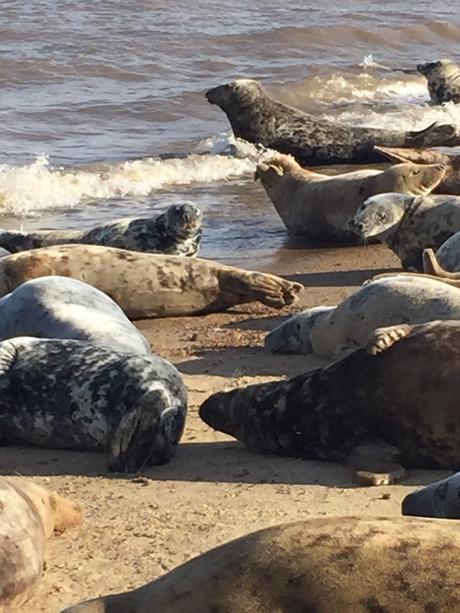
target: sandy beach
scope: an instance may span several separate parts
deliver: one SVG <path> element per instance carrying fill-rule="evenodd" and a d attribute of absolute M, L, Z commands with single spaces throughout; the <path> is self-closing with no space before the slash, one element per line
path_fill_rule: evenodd
<path fill-rule="evenodd" d="M 311 516 L 349 515 L 398 516 L 402 498 L 416 487 L 447 475 L 445 471 L 410 471 L 403 484 L 370 488 L 357 486 L 348 467 L 332 463 L 263 456 L 249 451 L 229 437 L 211 430 L 198 418 L 198 407 L 207 396 L 218 390 L 291 376 L 326 363 L 314 357 L 269 355 L 262 346 L 265 333 L 290 313 L 316 304 L 335 304 L 373 274 L 385 269 L 397 269 L 398 261 L 384 246 L 369 246 L 361 248 L 295 251 L 287 262 L 279 261 L 277 272 L 302 282 L 306 287 L 294 308 L 277 311 L 258 305 L 239 308 L 227 313 L 136 322 L 151 343 L 152 349 L 171 360 L 183 374 L 189 391 L 189 409 L 186 428 L 175 459 L 169 463 L 134 476 L 106 473 L 103 454 L 80 453 L 20 448 L 0 448 L 2 474 L 31 476 L 33 480 L 81 502 L 85 508 L 84 526 L 50 540 L 45 572 L 35 596 L 21 609 L 30 613 L 55 613 L 64 607 L 98 595 L 129 590 L 158 577 L 194 556 L 222 543 L 256 529 Z"/>

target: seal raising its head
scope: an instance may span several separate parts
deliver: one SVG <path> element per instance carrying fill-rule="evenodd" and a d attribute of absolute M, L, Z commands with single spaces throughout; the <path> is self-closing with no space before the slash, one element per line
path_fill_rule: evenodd
<path fill-rule="evenodd" d="M 191 204 L 171 205 L 164 213 L 146 218 L 126 218 L 95 227 L 90 230 L 81 230 L 67 231 L 61 230 L 28 232 L 16 231 L 0 231 L 0 244 L 12 253 L 54 245 L 74 243 L 84 244 L 101 245 L 136 251 L 188 256 L 196 256 L 200 247 L 202 214 L 198 208 Z"/>
<path fill-rule="evenodd" d="M 333 364 L 290 379 L 260 384 L 212 395 L 200 407 L 200 416 L 207 424 L 236 438 L 252 449 L 267 453 L 347 463 L 360 471 L 357 475 L 366 482 L 374 484 L 387 483 L 400 478 L 405 474 L 400 465 L 407 467 L 460 469 L 460 419 L 458 409 L 458 381 L 460 374 L 460 321 L 439 321 L 413 326 L 407 324 L 377 329 L 367 341 L 367 350 L 360 349 Z"/>
<path fill-rule="evenodd" d="M 458 611 L 460 603 L 460 585 L 458 579 L 458 557 L 460 553 L 460 538 L 458 527 L 452 523 L 401 517 L 381 518 L 321 517 L 266 528 L 219 546 L 189 561 L 156 580 L 133 591 L 102 597 L 66 609 L 62 613 L 227 613 L 443 613 Z"/>
<path fill-rule="evenodd" d="M 332 176 L 316 173 L 301 167 L 292 156 L 280 154 L 257 165 L 255 178 L 260 180 L 287 229 L 291 234 L 304 236 L 316 241 L 348 243 L 355 244 L 359 239 L 350 229 L 349 224 L 360 204 L 369 196 L 384 192 L 398 192 L 411 195 L 427 195 L 441 181 L 445 173 L 444 167 L 440 164 L 428 165 L 418 165 L 410 163 L 397 164 L 383 171 L 367 169 Z"/>
<path fill-rule="evenodd" d="M 438 248 L 450 237 L 460 230 L 460 197 L 453 196 L 431 195 L 424 197 L 413 197 L 396 193 L 388 193 L 370 197 L 359 207 L 350 226 L 362 239 L 375 238 L 385 244 L 399 256 L 403 269 L 423 270 L 422 253 L 425 248 Z"/>
<path fill-rule="evenodd" d="M 43 572 L 45 560 L 46 539 L 56 532 L 61 533 L 67 529 L 80 524 L 82 520 L 82 511 L 79 505 L 66 498 L 22 478 L 0 478 L 0 611 L 15 611 L 31 597 Z"/>
<path fill-rule="evenodd" d="M 301 163 L 306 165 L 356 162 L 360 163 L 383 160 L 381 155 L 374 150 L 374 145 L 401 147 L 448 145 L 460 144 L 460 134 L 455 126 L 434 124 L 419 132 L 401 132 L 379 129 L 348 126 L 318 118 L 276 101 L 267 94 L 258 81 L 246 79 L 242 79 L 213 88 L 206 93 L 206 97 L 209 102 L 220 107 L 226 113 L 236 137 L 277 150 L 282 153 L 291 154 Z"/>
<path fill-rule="evenodd" d="M 168 462 L 173 456 L 183 430 L 187 406 L 186 390 L 179 373 L 173 365 L 158 356 L 127 354 L 88 342 L 73 340 L 44 340 L 27 337 L 20 337 L 0 342 L 0 427 L 2 444 L 21 444 L 56 449 L 94 450 L 106 452 L 109 471 L 134 472 L 143 466 Z"/>
<path fill-rule="evenodd" d="M 460 69 L 457 64 L 447 59 L 442 60 L 419 64 L 417 66 L 417 71 L 426 77 L 431 101 L 437 104 L 448 102 L 460 103 Z"/>

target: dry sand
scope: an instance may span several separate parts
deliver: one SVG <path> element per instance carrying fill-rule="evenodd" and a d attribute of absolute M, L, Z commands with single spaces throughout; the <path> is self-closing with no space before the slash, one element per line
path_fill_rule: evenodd
<path fill-rule="evenodd" d="M 247 450 L 229 437 L 210 430 L 197 416 L 198 407 L 208 395 L 225 387 L 239 386 L 294 375 L 323 363 L 316 359 L 297 356 L 273 356 L 263 350 L 263 338 L 266 332 L 290 313 L 316 304 L 336 304 L 372 274 L 399 266 L 396 259 L 384 246 L 281 252 L 269 262 L 261 262 L 257 269 L 281 273 L 307 285 L 296 307 L 279 312 L 255 304 L 230 313 L 136 322 L 151 342 L 152 349 L 172 361 L 183 374 L 189 391 L 189 410 L 185 432 L 175 459 L 165 466 L 156 467 L 135 477 L 106 473 L 103 454 L 95 454 L 12 448 L 0 448 L 0 460 L 4 475 L 16 474 L 33 477 L 34 481 L 82 502 L 87 510 L 84 527 L 50 540 L 45 574 L 34 597 L 22 611 L 55 613 L 64 607 L 89 598 L 134 588 L 159 576 L 192 557 L 228 540 L 263 527 L 315 515 L 399 515 L 401 499 L 416 487 L 447 475 L 442 471 L 411 471 L 403 485 L 363 488 L 354 483 L 349 469 L 338 464 L 258 455 Z M 244 257 L 232 261 L 249 267 Z"/>

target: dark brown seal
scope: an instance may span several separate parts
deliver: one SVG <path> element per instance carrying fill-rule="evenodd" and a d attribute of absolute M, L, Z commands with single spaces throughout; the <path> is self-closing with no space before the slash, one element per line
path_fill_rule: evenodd
<path fill-rule="evenodd" d="M 129 318 L 134 319 L 192 314 L 221 311 L 236 305 L 258 301 L 277 309 L 295 302 L 303 285 L 273 275 L 240 269 L 197 258 L 148 254 L 100 246 L 82 245 L 63 245 L 17 253 L 0 259 L 0 296 L 5 295 L 27 280 L 50 275 L 66 276 L 83 281 L 99 289 L 111 297 L 123 310 Z"/>
<path fill-rule="evenodd" d="M 460 552 L 460 534 L 454 522 L 395 517 L 381 518 L 334 517 L 330 518 L 313 518 L 264 529 L 217 547 L 191 560 L 160 578 L 133 591 L 99 598 L 67 609 L 62 613 L 355 613 L 452 613 L 460 609 L 460 586 L 457 569 Z"/>
<path fill-rule="evenodd" d="M 374 483 L 387 482 L 401 477 L 401 467 L 460 469 L 460 415 L 458 409 L 458 398 L 460 370 L 460 321 L 439 321 L 413 326 L 406 324 L 378 329 L 369 341 L 368 350 L 360 349 L 331 365 L 287 380 L 271 382 L 215 394 L 205 401 L 200 409 L 200 417 L 213 428 L 233 436 L 250 448 L 267 453 L 349 463 L 359 470 L 380 473 L 392 473 L 389 478 L 374 477 L 361 472 L 359 476 Z"/>
<path fill-rule="evenodd" d="M 299 163 L 307 165 L 342 163 L 365 163 L 373 161 L 382 161 L 382 156 L 374 149 L 374 145 L 382 145 L 391 147 L 448 146 L 460 145 L 460 134 L 454 125 L 441 125 L 433 124 L 421 131 L 405 132 L 349 126 L 316 117 L 281 103 L 269 96 L 258 81 L 246 79 L 240 79 L 231 83 L 219 86 L 209 90 L 206 94 L 207 101 L 220 107 L 228 117 L 235 136 L 256 144 L 260 144 L 284 153 L 293 155 Z"/>
<path fill-rule="evenodd" d="M 16 478 L 0 478 L 0 611 L 15 611 L 31 597 L 43 572 L 45 558 L 46 540 L 55 532 L 62 532 L 68 528 L 78 525 L 82 520 L 82 512 L 79 505 L 29 481 Z"/>

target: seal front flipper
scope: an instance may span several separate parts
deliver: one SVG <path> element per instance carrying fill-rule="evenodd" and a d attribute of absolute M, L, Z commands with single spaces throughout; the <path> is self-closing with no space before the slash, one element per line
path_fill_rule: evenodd
<path fill-rule="evenodd" d="M 405 470 L 401 465 L 394 461 L 399 455 L 398 449 L 382 441 L 367 441 L 359 444 L 349 453 L 346 464 L 354 469 L 356 479 L 361 485 L 370 486 L 387 485 L 401 481 L 405 478 Z"/>
<path fill-rule="evenodd" d="M 301 284 L 288 281 L 280 277 L 275 276 L 258 272 L 237 270 L 233 271 L 225 270 L 225 274 L 220 274 L 219 279 L 219 286 L 222 292 L 230 294 L 229 299 L 231 299 L 231 295 L 237 294 L 243 298 L 247 296 L 246 302 L 259 301 L 271 307 L 280 308 L 292 304 L 297 300 L 299 292 L 303 287 Z M 235 304 L 233 299 L 230 304 Z"/>
<path fill-rule="evenodd" d="M 394 344 L 411 333 L 413 329 L 413 326 L 408 324 L 400 324 L 396 325 L 377 328 L 369 336 L 366 343 L 366 349 L 369 354 L 376 355 L 390 348 Z"/>

